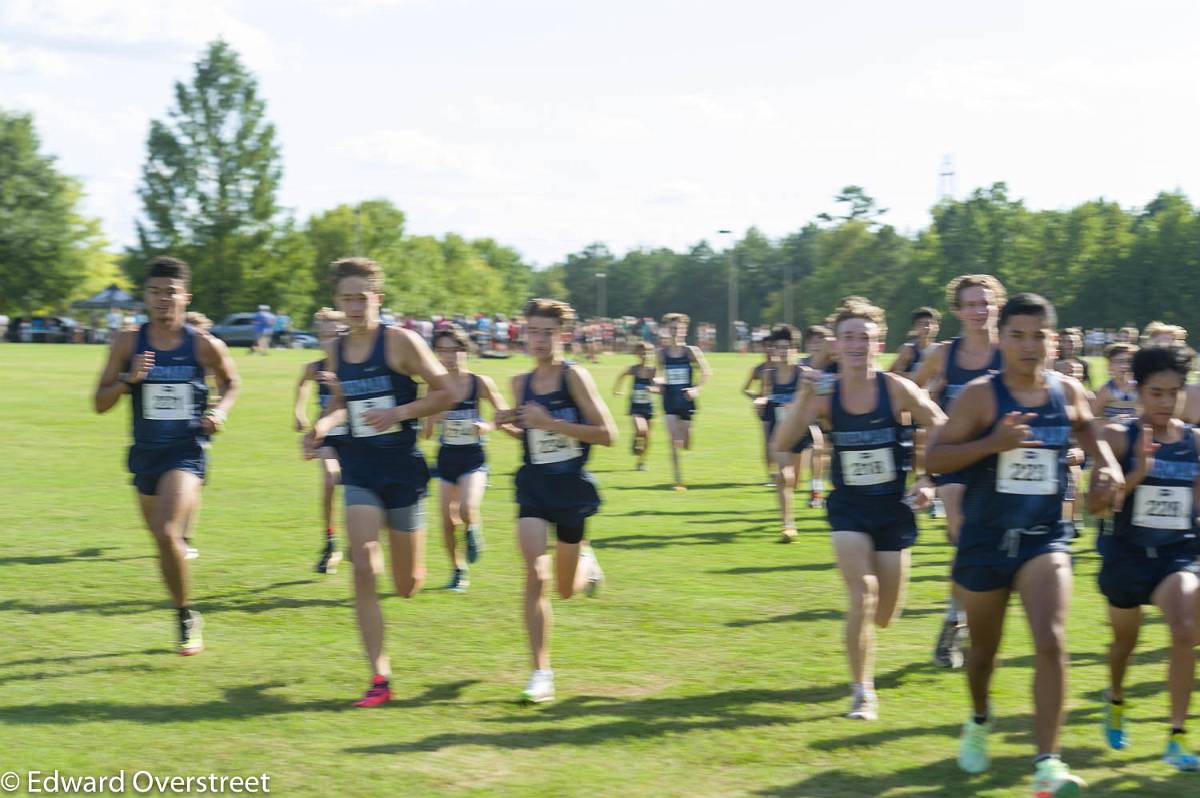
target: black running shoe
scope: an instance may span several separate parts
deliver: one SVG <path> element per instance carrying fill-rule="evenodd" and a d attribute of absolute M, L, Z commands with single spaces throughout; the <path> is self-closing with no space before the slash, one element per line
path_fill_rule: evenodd
<path fill-rule="evenodd" d="M 315 572 L 323 574 L 335 574 L 337 566 L 342 560 L 342 555 L 336 548 L 333 536 L 328 536 L 320 558 L 315 568 Z"/>

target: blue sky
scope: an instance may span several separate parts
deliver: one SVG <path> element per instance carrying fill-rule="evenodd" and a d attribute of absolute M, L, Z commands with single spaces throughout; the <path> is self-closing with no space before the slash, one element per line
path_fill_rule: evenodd
<path fill-rule="evenodd" d="M 223 35 L 257 76 L 281 136 L 285 173 L 279 200 L 302 217 L 343 202 L 385 196 L 405 210 L 410 232 L 495 237 L 544 265 L 599 239 L 620 251 L 637 246 L 687 246 L 723 228 L 756 225 L 774 237 L 790 232 L 832 205 L 831 198 L 845 184 L 861 184 L 889 210 L 886 218 L 907 231 L 926 225 L 944 156 L 952 156 L 959 193 L 1002 179 L 1033 208 L 1067 207 L 1100 196 L 1131 206 L 1144 205 L 1158 190 L 1180 188 L 1200 202 L 1200 46 L 1200 4 L 1189 2 L 829 2 L 572 1 L 344 0 L 173 2 L 169 0 L 0 0 L 0 106 L 33 111 L 46 149 L 85 183 L 87 211 L 100 217 L 115 247 L 132 240 L 138 203 L 134 193 L 150 119 L 166 115 L 173 81 L 186 78 L 207 41 Z"/>

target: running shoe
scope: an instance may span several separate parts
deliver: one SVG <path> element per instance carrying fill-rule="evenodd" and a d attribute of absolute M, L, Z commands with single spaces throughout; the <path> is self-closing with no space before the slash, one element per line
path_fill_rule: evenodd
<path fill-rule="evenodd" d="M 965 663 L 965 657 L 962 644 L 965 628 L 955 618 L 945 618 L 936 644 L 933 659 L 934 664 L 940 667 L 955 669 L 962 668 Z"/>
<path fill-rule="evenodd" d="M 1167 746 L 1163 756 L 1163 761 L 1184 772 L 1193 772 L 1200 771 L 1200 760 L 1194 752 L 1195 749 L 1188 745 L 1186 732 L 1172 732 L 1169 738 Z"/>
<path fill-rule="evenodd" d="M 333 536 L 328 536 L 322 551 L 321 557 L 315 567 L 316 572 L 322 574 L 335 574 L 337 566 L 342 561 L 342 554 L 336 548 L 335 542 Z"/>
<path fill-rule="evenodd" d="M 825 501 L 821 493 L 817 492 L 813 492 L 808 503 L 809 509 L 817 510 L 821 510 L 825 508 Z"/>
<path fill-rule="evenodd" d="M 789 543 L 796 539 L 798 535 L 797 530 L 789 527 L 784 529 L 781 534 L 779 543 Z"/>
<path fill-rule="evenodd" d="M 466 532 L 466 550 L 468 563 L 473 564 L 478 561 L 485 548 L 485 543 L 481 532 L 475 526 L 468 526 Z"/>
<path fill-rule="evenodd" d="M 1050 757 L 1037 763 L 1032 785 L 1032 798 L 1074 798 L 1082 794 L 1082 789 L 1087 786 L 1082 779 L 1070 773 L 1067 765 L 1060 759 L 1056 757 Z"/>
<path fill-rule="evenodd" d="M 600 566 L 592 550 L 589 548 L 581 552 L 581 560 L 580 565 L 587 568 L 588 577 L 585 589 L 585 594 L 590 598 L 594 598 L 602 587 L 605 579 L 604 571 Z"/>
<path fill-rule="evenodd" d="M 878 721 L 878 699 L 876 694 L 872 691 L 860 690 L 856 689 L 853 694 L 851 708 L 846 717 L 851 720 Z"/>
<path fill-rule="evenodd" d="M 987 736 L 993 727 L 990 719 L 982 724 L 976 723 L 974 718 L 969 718 L 964 724 L 959 743 L 958 762 L 961 769 L 968 773 L 976 774 L 984 772 L 988 769 L 989 761 L 987 750 Z"/>
<path fill-rule="evenodd" d="M 465 593 L 470 585 L 468 570 L 464 568 L 455 568 L 451 578 L 445 587 L 449 590 L 460 593 Z"/>
<path fill-rule="evenodd" d="M 1103 699 L 1105 704 L 1104 721 L 1104 736 L 1109 746 L 1115 750 L 1125 750 L 1130 743 L 1124 727 L 1124 712 L 1126 708 L 1124 704 L 1114 704 L 1111 700 L 1109 692 L 1105 690 Z"/>
<path fill-rule="evenodd" d="M 189 537 L 184 537 L 185 547 L 185 560 L 196 560 L 199 556 L 199 551 L 193 544 Z"/>
<path fill-rule="evenodd" d="M 676 484 L 673 489 L 678 492 L 687 492 L 687 487 L 682 484 Z"/>
<path fill-rule="evenodd" d="M 638 462 L 635 467 L 635 471 L 642 472 L 646 471 L 646 464 L 643 462 Z"/>
<path fill-rule="evenodd" d="M 366 692 L 363 698 L 355 702 L 352 706 L 364 708 L 372 708 L 380 706 L 391 700 L 391 692 L 388 680 L 385 676 L 377 675 L 372 679 L 372 685 Z"/>
<path fill-rule="evenodd" d="M 201 653 L 204 649 L 202 632 L 204 623 L 199 613 L 193 610 L 187 609 L 178 613 L 179 623 L 180 641 L 178 647 L 178 653 L 183 656 L 191 656 Z"/>
<path fill-rule="evenodd" d="M 552 701 L 555 696 L 553 671 L 538 669 L 533 672 L 526 688 L 521 694 L 521 701 L 528 704 Z"/>

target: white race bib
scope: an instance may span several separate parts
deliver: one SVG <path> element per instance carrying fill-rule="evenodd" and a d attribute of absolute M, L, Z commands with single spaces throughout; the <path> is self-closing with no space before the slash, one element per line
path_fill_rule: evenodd
<path fill-rule="evenodd" d="M 1178 486 L 1160 486 L 1140 485 L 1136 489 L 1134 499 L 1133 522 L 1135 526 L 1158 529 L 1187 531 L 1192 527 L 1192 512 L 1193 492 L 1190 487 Z"/>
<path fill-rule="evenodd" d="M 634 388 L 632 395 L 632 403 L 637 404 L 649 404 L 651 400 L 649 390 L 645 388 Z"/>
<path fill-rule="evenodd" d="M 473 419 L 444 419 L 443 424 L 443 443 L 449 445 L 473 445 L 479 443 L 478 427 Z"/>
<path fill-rule="evenodd" d="M 874 449 L 840 452 L 843 482 L 849 486 L 869 486 L 883 484 L 897 479 L 892 447 Z"/>
<path fill-rule="evenodd" d="M 338 436 L 344 436 L 350 433 L 347 425 L 343 424 L 335 427 L 327 433 L 326 438 Z"/>
<path fill-rule="evenodd" d="M 1030 448 L 1020 448 L 1001 452 L 998 457 L 996 489 L 999 493 L 1022 495 L 1051 495 L 1058 492 L 1058 451 L 1054 449 Z"/>
<path fill-rule="evenodd" d="M 668 385 L 677 386 L 688 386 L 690 379 L 690 369 L 686 366 L 670 366 L 666 368 L 667 374 L 667 381 Z"/>
<path fill-rule="evenodd" d="M 773 409 L 774 413 L 774 419 L 776 425 L 782 422 L 786 416 L 788 411 L 788 406 L 784 405 L 775 405 Z"/>
<path fill-rule="evenodd" d="M 371 437 L 388 433 L 400 432 L 401 428 L 398 423 L 380 432 L 365 422 L 364 415 L 367 411 L 375 409 L 388 409 L 396 407 L 395 397 L 391 394 L 372 398 L 348 401 L 347 408 L 353 437 Z"/>
<path fill-rule="evenodd" d="M 563 462 L 582 456 L 581 446 L 578 440 L 554 431 L 539 429 L 528 429 L 527 433 L 531 462 L 539 465 Z"/>
<path fill-rule="evenodd" d="M 143 418 L 148 420 L 163 421 L 191 420 L 193 416 L 193 386 L 189 383 L 156 383 L 144 382 L 142 389 Z"/>

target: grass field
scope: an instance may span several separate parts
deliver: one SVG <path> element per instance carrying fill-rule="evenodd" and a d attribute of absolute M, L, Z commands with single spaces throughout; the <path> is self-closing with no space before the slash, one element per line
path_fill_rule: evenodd
<path fill-rule="evenodd" d="M 967 710 L 964 676 L 928 665 L 941 614 L 950 555 L 939 524 L 923 521 L 905 616 L 882 636 L 877 671 L 882 720 L 872 725 L 843 720 L 849 696 L 839 620 L 844 600 L 821 513 L 800 512 L 801 541 L 781 546 L 774 496 L 763 484 L 760 434 L 738 389 L 753 358 L 715 355 L 715 378 L 702 394 L 695 449 L 684 466 L 690 493 L 672 493 L 661 419 L 656 420 L 649 472 L 633 472 L 623 399 L 611 399 L 624 436 L 615 448 L 592 453 L 606 504 L 589 529 L 609 581 L 600 598 L 556 601 L 553 646 L 558 702 L 530 709 L 513 703 L 529 674 L 520 609 L 521 566 L 512 540 L 515 443 L 497 435 L 490 445 L 493 479 L 484 504 L 488 549 L 465 596 L 439 589 L 449 571 L 436 533 L 427 547 L 431 586 L 413 600 L 384 600 L 397 701 L 378 711 L 352 709 L 369 676 L 353 620 L 349 574 L 320 578 L 311 571 L 319 545 L 317 465 L 301 461 L 289 414 L 293 381 L 307 353 L 277 352 L 265 359 L 236 354 L 246 387 L 225 433 L 217 440 L 197 538 L 202 556 L 193 566 L 195 606 L 205 614 L 207 651 L 194 659 L 172 654 L 175 628 L 124 465 L 130 414 L 125 404 L 102 418 L 91 411 L 90 392 L 105 352 L 98 347 L 0 344 L 0 367 L 12 382 L 0 395 L 0 531 L 0 771 L 54 770 L 81 776 L 147 769 L 159 775 L 271 775 L 271 793 L 280 795 L 393 796 L 1008 796 L 1029 794 L 1032 652 L 1022 613 L 1014 603 L 994 692 L 998 721 L 990 773 L 969 778 L 955 766 L 956 735 Z M 1176 796 L 1200 794 L 1200 776 L 1177 775 L 1157 760 L 1166 735 L 1165 629 L 1152 612 L 1129 682 L 1134 748 L 1119 754 L 1103 746 L 1099 724 L 1107 631 L 1089 532 L 1080 547 L 1069 637 L 1072 665 L 1064 758 L 1093 785 L 1089 795 Z M 629 358 L 611 355 L 595 372 L 604 392 Z M 474 364 L 500 379 L 528 365 L 519 358 Z"/>

